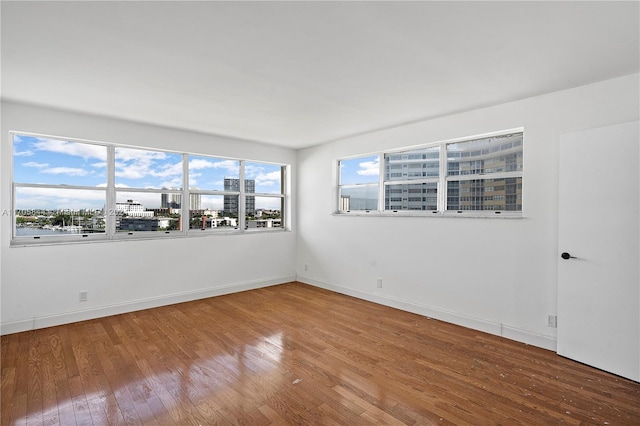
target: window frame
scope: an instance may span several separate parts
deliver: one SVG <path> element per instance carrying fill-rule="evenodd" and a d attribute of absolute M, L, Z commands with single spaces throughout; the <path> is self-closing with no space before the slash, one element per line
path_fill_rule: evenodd
<path fill-rule="evenodd" d="M 217 235 L 240 235 L 245 233 L 290 231 L 290 221 L 286 207 L 290 199 L 288 181 L 291 165 L 284 163 L 236 158 L 199 153 L 103 142 L 77 138 L 11 130 L 9 134 L 12 150 L 10 167 L 11 181 L 11 235 L 10 246 L 19 247 L 37 245 L 54 245 L 99 242 L 174 238 Z M 107 187 L 76 185 L 29 183 L 23 183 L 14 181 L 15 159 L 15 136 L 23 136 L 79 143 L 105 147 L 107 151 L 106 162 Z M 104 191 L 105 201 L 102 214 L 104 218 L 105 228 L 102 233 L 82 233 L 63 235 L 39 235 L 17 236 L 17 193 L 20 188 L 40 188 L 58 190 Z M 181 155 L 182 167 L 182 189 L 152 188 L 116 187 L 116 148 L 123 148 Z M 168 193 L 181 195 L 181 205 L 181 228 L 176 230 L 142 231 L 116 230 L 117 195 L 121 193 L 157 194 L 161 196 Z M 255 194 L 256 196 L 277 198 L 281 200 L 281 227 L 273 228 L 262 228 L 247 230 L 245 226 L 245 204 L 243 200 L 244 188 L 244 162 L 252 162 L 273 165 L 281 168 L 281 185 L 279 194 Z M 200 228 L 190 229 L 190 202 L 192 194 L 221 196 L 226 195 L 239 196 L 238 226 L 230 229 L 203 232 Z M 240 191 L 228 191 L 189 189 L 189 156 L 205 157 L 214 159 L 238 161 L 239 167 Z M 56 209 L 41 209 L 44 211 Z M 66 210 L 61 207 L 58 211 Z"/>
<path fill-rule="evenodd" d="M 438 176 L 423 176 L 416 179 L 411 179 L 407 174 L 407 179 L 391 180 L 386 180 L 384 174 L 380 177 L 384 188 L 383 194 L 386 196 L 386 188 L 391 186 L 400 185 L 409 185 L 436 184 L 436 192 L 437 196 L 436 203 L 436 209 L 420 210 L 386 208 L 386 197 L 379 206 L 381 214 L 404 215 L 433 215 L 439 213 L 438 207 L 440 206 L 439 196 L 442 191 L 441 174 L 442 176 L 442 145 L 438 143 L 411 147 L 405 149 L 385 151 L 381 154 L 386 163 L 386 158 L 396 155 L 405 155 L 408 157 L 415 155 L 414 151 L 421 150 L 428 150 L 434 148 L 438 148 L 439 170 Z M 406 197 L 408 202 L 409 194 L 407 187 L 407 193 Z M 403 193 L 401 202 L 404 201 L 404 193 Z M 407 164 L 407 170 L 410 170 L 409 164 Z M 412 160 L 412 158 L 407 158 L 407 160 Z"/>
<path fill-rule="evenodd" d="M 380 206 L 380 200 L 384 198 L 384 189 L 380 183 L 384 169 L 383 154 L 381 153 L 372 153 L 374 154 L 369 154 L 340 158 L 342 159 L 337 160 L 337 195 L 338 201 L 337 208 L 334 210 L 339 214 L 350 214 L 359 215 L 379 212 Z M 341 180 L 342 176 L 341 171 L 341 162 L 358 159 L 372 158 L 370 157 L 377 157 L 378 161 L 378 180 L 375 182 L 368 182 L 351 184 L 342 184 Z M 377 187 L 378 197 L 378 209 L 340 210 L 341 204 L 341 196 L 343 188 L 363 188 L 366 187 Z"/>
<path fill-rule="evenodd" d="M 181 194 L 183 201 L 185 196 L 184 185 L 186 180 L 184 175 L 185 161 L 185 153 L 176 151 L 164 150 L 152 148 L 127 146 L 121 145 L 109 145 L 108 149 L 111 154 L 107 159 L 108 175 L 108 191 L 113 190 L 112 199 L 107 199 L 108 224 L 111 232 L 106 235 L 108 240 L 124 240 L 131 239 L 135 240 L 146 239 L 156 239 L 167 238 L 185 235 L 184 228 L 184 202 L 181 206 L 181 225 L 182 229 L 175 230 L 155 231 L 138 231 L 132 230 L 124 231 L 116 229 L 116 222 L 118 197 L 118 193 L 126 193 L 157 194 L 161 196 L 166 193 Z M 183 188 L 180 190 L 132 187 L 117 187 L 115 165 L 117 160 L 116 155 L 117 148 L 121 148 L 144 151 L 157 152 L 163 152 L 181 155 L 182 167 L 182 184 Z M 113 161 L 109 160 L 113 157 Z"/>
<path fill-rule="evenodd" d="M 244 167 L 243 160 L 233 158 L 204 154 L 187 153 L 186 156 L 185 172 L 187 173 L 187 184 L 189 187 L 189 197 L 194 194 L 205 196 L 223 196 L 223 209 L 224 207 L 224 196 L 233 196 L 238 197 L 238 216 L 236 219 L 236 226 L 222 229 L 191 228 L 191 215 L 190 210 L 183 202 L 183 213 L 186 208 L 188 220 L 188 226 L 184 227 L 189 235 L 228 234 L 237 233 L 241 230 L 240 215 L 240 191 L 235 191 L 208 189 L 192 189 L 191 186 L 189 171 L 189 156 L 191 155 L 203 158 L 209 158 L 219 160 L 230 160 L 238 162 L 238 179 L 241 183 L 241 175 Z"/>
<path fill-rule="evenodd" d="M 272 232 L 285 229 L 286 225 L 287 210 L 286 205 L 287 204 L 286 189 L 288 182 L 288 172 L 286 166 L 276 163 L 262 161 L 248 160 L 241 160 L 240 175 L 241 173 L 240 194 L 240 198 L 245 205 L 243 209 L 242 219 L 239 224 L 245 232 L 251 233 L 256 232 Z M 245 174 L 245 163 L 255 163 L 273 165 L 278 165 L 280 168 L 280 193 L 271 193 L 255 192 L 250 195 L 246 192 L 246 185 L 241 183 L 247 181 Z M 247 222 L 246 199 L 249 196 L 254 197 L 254 209 L 255 207 L 255 198 L 272 198 L 280 200 L 280 220 L 281 226 L 277 227 L 249 227 Z"/>
<path fill-rule="evenodd" d="M 448 210 L 448 193 L 451 182 L 456 182 L 474 180 L 492 180 L 512 178 L 521 178 L 520 185 L 524 186 L 525 131 L 523 127 L 519 127 L 499 131 L 411 146 L 340 158 L 336 160 L 337 168 L 336 185 L 337 193 L 334 199 L 333 215 L 376 216 L 460 217 L 491 218 L 495 217 L 510 218 L 523 218 L 525 214 L 522 196 L 524 192 L 520 190 L 516 195 L 520 200 L 523 210 Z M 448 176 L 447 149 L 449 145 L 458 144 L 491 138 L 517 134 L 522 134 L 522 142 L 521 147 L 523 160 L 521 169 L 514 171 Z M 377 210 L 340 210 L 340 200 L 341 188 L 355 185 L 341 185 L 340 165 L 341 161 L 367 158 L 378 156 L 380 164 L 380 171 L 377 184 L 379 189 L 378 206 Z M 385 157 L 404 153 L 409 154 L 413 151 L 432 148 L 439 147 L 439 177 L 424 177 L 415 179 L 391 180 L 387 180 L 385 176 Z M 424 183 L 436 183 L 437 193 L 437 210 L 385 209 L 385 189 L 394 185 L 405 184 L 421 184 Z"/>

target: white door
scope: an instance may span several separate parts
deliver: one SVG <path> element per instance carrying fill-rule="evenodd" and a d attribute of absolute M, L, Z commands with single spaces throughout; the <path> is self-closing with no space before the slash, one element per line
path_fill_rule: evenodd
<path fill-rule="evenodd" d="M 559 205 L 557 353 L 561 355 L 636 381 L 640 381 L 640 228 L 639 121 L 562 135 L 560 142 Z"/>

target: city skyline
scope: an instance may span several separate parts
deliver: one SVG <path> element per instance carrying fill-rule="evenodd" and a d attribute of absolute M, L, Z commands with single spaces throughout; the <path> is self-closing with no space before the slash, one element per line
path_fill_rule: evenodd
<path fill-rule="evenodd" d="M 14 183 L 57 185 L 57 188 L 16 187 L 16 209 L 102 209 L 106 203 L 107 169 L 107 146 L 46 137 L 14 134 L 13 169 Z M 160 208 L 161 198 L 158 193 L 127 191 L 127 189 L 142 189 L 183 188 L 182 154 L 125 147 L 115 147 L 115 173 L 116 201 L 134 198 L 151 208 Z M 189 154 L 188 159 L 188 187 L 212 191 L 224 191 L 224 178 L 239 178 L 240 161 L 236 160 Z M 256 193 L 281 194 L 281 165 L 246 161 L 245 166 L 245 178 L 255 180 Z M 203 195 L 203 207 L 222 210 L 224 204 L 215 197 Z M 63 186 L 77 186 L 92 187 L 96 190 L 67 188 Z"/>

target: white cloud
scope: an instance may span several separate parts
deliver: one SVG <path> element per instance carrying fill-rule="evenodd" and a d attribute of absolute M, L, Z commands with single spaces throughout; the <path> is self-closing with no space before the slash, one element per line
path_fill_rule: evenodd
<path fill-rule="evenodd" d="M 227 160 L 213 161 L 201 158 L 197 158 L 189 161 L 189 171 L 194 170 L 211 169 L 221 169 L 226 170 L 230 173 L 236 175 L 239 173 L 239 166 L 238 161 L 234 160 Z"/>
<path fill-rule="evenodd" d="M 22 166 L 36 168 L 44 168 L 49 167 L 49 164 L 47 163 L 29 162 L 25 162 L 27 163 L 22 163 Z"/>
<path fill-rule="evenodd" d="M 33 156 L 34 154 L 35 153 L 31 150 L 21 151 L 14 150 L 14 157 L 27 156 Z"/>
<path fill-rule="evenodd" d="M 58 175 L 63 174 L 70 176 L 85 176 L 89 173 L 85 170 L 80 168 L 60 167 L 51 168 L 43 169 L 42 173 Z"/>
<path fill-rule="evenodd" d="M 146 177 L 169 179 L 176 177 L 181 179 L 182 175 L 182 164 L 181 155 L 177 154 L 124 148 L 116 148 L 116 177 L 124 179 L 130 179 L 134 180 L 148 178 Z M 154 182 L 153 186 L 159 186 L 161 182 Z M 145 182 L 145 187 L 150 185 Z"/>
<path fill-rule="evenodd" d="M 228 172 L 232 174 L 237 175 L 239 174 L 239 165 L 238 161 L 232 160 L 226 160 L 222 161 L 216 162 L 215 168 L 227 170 Z"/>
<path fill-rule="evenodd" d="M 42 138 L 38 138 L 31 146 L 37 151 L 42 151 L 58 153 L 67 155 L 80 157 L 84 159 L 95 158 L 101 160 L 106 161 L 106 147 L 102 146 L 81 143 L 61 140 Z"/>
<path fill-rule="evenodd" d="M 377 176 L 379 173 L 379 160 L 377 159 L 373 161 L 368 161 L 360 163 L 359 164 L 360 169 L 355 173 L 362 176 Z"/>
<path fill-rule="evenodd" d="M 206 209 L 207 208 L 215 210 L 222 210 L 224 207 L 224 196 L 214 196 L 202 195 L 201 200 L 201 207 Z"/>
<path fill-rule="evenodd" d="M 256 185 L 265 186 L 270 186 L 279 185 L 281 177 L 280 171 L 274 171 L 269 173 L 262 173 L 255 176 Z"/>
<path fill-rule="evenodd" d="M 116 160 L 126 162 L 134 161 L 139 162 L 143 162 L 150 163 L 156 160 L 163 160 L 167 158 L 167 154 L 165 152 L 144 150 L 127 148 L 122 148 L 118 147 L 116 150 Z"/>
<path fill-rule="evenodd" d="M 159 170 L 150 169 L 149 172 L 150 176 L 159 177 L 182 176 L 182 163 L 181 163 L 169 164 L 163 164 Z"/>
<path fill-rule="evenodd" d="M 256 197 L 255 206 L 256 209 L 264 209 L 281 210 L 281 198 L 265 197 Z"/>
<path fill-rule="evenodd" d="M 183 178 L 179 177 L 174 179 L 166 181 L 160 183 L 160 187 L 163 188 L 181 188 L 182 186 L 182 179 Z"/>
<path fill-rule="evenodd" d="M 104 207 L 106 200 L 106 192 L 103 190 L 88 190 L 49 188 L 19 187 L 16 196 L 17 201 L 16 208 L 19 209 L 78 209 L 89 208 L 100 209 Z"/>
<path fill-rule="evenodd" d="M 128 165 L 120 162 L 116 162 L 115 169 L 116 167 L 115 176 L 118 177 L 128 179 L 138 179 L 142 178 L 146 176 L 146 174 L 143 170 L 139 168 L 134 165 Z"/>
<path fill-rule="evenodd" d="M 194 186 L 198 185 L 198 178 L 203 175 L 199 174 L 201 173 L 190 172 L 189 175 L 189 179 L 188 181 L 190 186 Z"/>

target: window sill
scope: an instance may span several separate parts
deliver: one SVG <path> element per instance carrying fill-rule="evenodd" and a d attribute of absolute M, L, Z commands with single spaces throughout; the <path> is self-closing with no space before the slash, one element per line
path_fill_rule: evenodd
<path fill-rule="evenodd" d="M 522 219 L 526 216 L 521 212 L 484 212 L 462 211 L 463 212 L 451 211 L 444 212 L 436 211 L 415 212 L 409 211 L 386 212 L 374 211 L 352 211 L 350 212 L 334 212 L 330 214 L 333 216 L 337 216 L 374 217 L 417 217 L 424 218 L 428 217 L 447 218 L 473 218 L 496 219 Z"/>
<path fill-rule="evenodd" d="M 90 238 L 56 237 L 43 237 L 36 239 L 25 238 L 13 239 L 10 243 L 10 248 L 35 247 L 43 246 L 66 245 L 85 244 L 108 243 L 132 241 L 167 240 L 171 239 L 198 238 L 220 236 L 234 236 L 273 233 L 288 232 L 291 230 L 284 228 L 270 229 L 254 229 L 241 231 L 237 229 L 220 231 L 202 231 L 192 230 L 185 234 L 177 232 L 160 236 L 152 235 L 118 235 L 111 238 L 104 236 Z"/>

